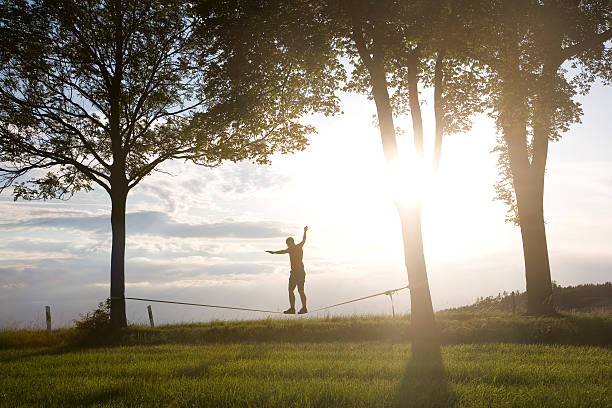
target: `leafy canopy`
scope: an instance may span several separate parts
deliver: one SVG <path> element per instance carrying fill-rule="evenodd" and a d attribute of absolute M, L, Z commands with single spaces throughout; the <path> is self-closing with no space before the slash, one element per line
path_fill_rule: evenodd
<path fill-rule="evenodd" d="M 251 160 L 265 164 L 273 152 L 288 152 L 305 148 L 308 134 L 315 130 L 301 123 L 300 118 L 306 113 L 319 110 L 327 114 L 337 112 L 336 81 L 342 78 L 341 66 L 330 62 L 336 55 L 317 41 L 316 31 L 302 25 L 282 26 L 286 13 L 295 12 L 287 5 L 280 9 L 261 2 L 203 1 L 194 8 L 191 4 L 175 0 L 6 0 L 0 12 L 0 120 L 0 174 L 2 189 L 15 184 L 15 198 L 63 198 L 98 184 L 110 194 L 119 187 L 127 192 L 166 159 L 185 159 L 204 166 L 216 166 L 224 160 Z M 33 172 L 34 177 L 24 182 L 22 176 L 34 169 L 46 169 L 48 173 Z M 295 2 L 305 11 L 310 7 L 307 2 Z"/>

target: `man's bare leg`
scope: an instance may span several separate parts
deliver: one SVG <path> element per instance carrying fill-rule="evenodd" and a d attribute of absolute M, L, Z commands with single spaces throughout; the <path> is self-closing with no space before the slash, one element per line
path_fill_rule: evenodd
<path fill-rule="evenodd" d="M 306 301 L 306 297 L 303 285 L 298 285 L 298 293 L 299 293 L 302 305 L 302 306 L 301 310 L 297 313 L 302 314 L 307 313 Z"/>
<path fill-rule="evenodd" d="M 282 313 L 289 314 L 294 314 L 295 312 L 295 297 L 294 292 L 296 285 L 294 281 L 290 278 L 289 282 L 288 293 L 289 291 L 289 296 L 290 308 L 287 310 Z"/>
<path fill-rule="evenodd" d="M 291 289 L 289 291 L 289 296 L 290 308 L 293 309 L 295 308 L 295 296 L 294 291 L 295 290 Z"/>

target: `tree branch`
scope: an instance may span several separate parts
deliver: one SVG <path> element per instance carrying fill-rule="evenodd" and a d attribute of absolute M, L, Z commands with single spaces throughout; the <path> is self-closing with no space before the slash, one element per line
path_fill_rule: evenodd
<path fill-rule="evenodd" d="M 600 44 L 612 39 L 612 27 L 603 32 L 596 35 L 583 41 L 563 49 L 561 51 L 558 62 L 559 65 L 565 61 L 574 57 L 581 53 L 586 51 Z"/>

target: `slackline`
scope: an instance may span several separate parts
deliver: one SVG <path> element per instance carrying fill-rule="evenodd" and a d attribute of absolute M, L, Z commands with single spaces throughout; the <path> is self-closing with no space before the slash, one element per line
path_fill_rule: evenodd
<path fill-rule="evenodd" d="M 382 295 L 386 295 L 390 296 L 394 293 L 408 288 L 410 287 L 408 285 L 403 287 L 395 289 L 385 291 L 381 292 L 371 295 L 355 299 L 350 300 L 332 305 L 313 310 L 314 311 L 308 312 L 311 313 L 317 312 L 323 310 L 324 310 L 342 305 L 359 301 L 378 296 Z"/>
<path fill-rule="evenodd" d="M 177 304 L 181 305 L 196 306 L 212 308 L 216 308 L 236 310 L 246 311 L 250 311 L 266 313 L 275 313 L 279 314 L 283 312 L 266 310 L 246 308 L 226 306 L 214 305 L 202 304 L 182 302 L 162 300 L 148 299 L 143 298 L 125 297 L 111 297 L 111 299 L 119 299 L 132 300 L 153 302 L 160 303 Z"/>
<path fill-rule="evenodd" d="M 183 305 L 204 307 L 225 309 L 258 312 L 266 313 L 283 314 L 283 312 L 267 310 L 249 308 L 215 305 L 192 303 L 173 301 L 141 298 L 129 297 L 112 297 L 109 299 L 121 300 L 119 299 L 127 300 L 146 301 L 151 302 Z M 367 299 L 378 296 L 385 295 L 391 296 L 394 293 L 409 288 L 409 285 L 395 289 L 393 289 L 362 297 L 350 300 L 324 307 L 313 310 L 307 313 L 313 313 L 324 310 L 343 305 Z"/>

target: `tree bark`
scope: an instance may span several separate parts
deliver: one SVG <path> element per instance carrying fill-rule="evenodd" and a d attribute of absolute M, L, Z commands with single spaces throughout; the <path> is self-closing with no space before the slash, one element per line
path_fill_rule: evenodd
<path fill-rule="evenodd" d="M 504 30 L 508 47 L 505 63 L 507 68 L 502 73 L 502 110 L 500 114 L 505 141 L 508 149 L 513 186 L 516 198 L 518 221 L 521 231 L 524 259 L 528 308 L 527 313 L 531 315 L 549 315 L 555 313 L 552 295 L 552 286 L 543 211 L 543 202 L 545 171 L 548 146 L 548 135 L 546 117 L 548 100 L 540 100 L 535 113 L 536 118 L 534 130 L 533 157 L 530 162 L 527 140 L 527 125 L 528 121 L 526 95 L 521 78 L 518 45 L 518 37 L 509 23 Z"/>
<path fill-rule="evenodd" d="M 526 288 L 528 300 L 527 315 L 548 315 L 555 314 L 549 261 L 543 211 L 543 183 L 544 173 L 536 175 L 543 181 L 539 182 L 533 180 L 521 188 L 520 199 L 517 193 L 517 201 L 524 256 L 526 283 Z"/>
<path fill-rule="evenodd" d="M 436 60 L 434 70 L 434 105 L 435 127 L 435 136 L 433 154 L 433 168 L 434 174 L 438 173 L 441 156 L 443 138 L 445 125 L 444 120 L 443 106 L 444 102 L 442 97 L 443 91 L 444 80 L 443 63 L 445 54 L 444 50 L 439 50 Z"/>
<path fill-rule="evenodd" d="M 428 281 L 423 246 L 421 226 L 421 209 L 420 205 L 409 206 L 396 200 L 396 206 L 401 223 L 404 246 L 404 254 L 411 297 L 411 322 L 413 330 L 413 345 L 419 346 L 427 341 L 434 334 L 435 322 Z M 392 165 L 399 157 L 393 118 L 393 113 L 389 97 L 381 50 L 374 47 L 373 57 L 371 57 L 365 46 L 361 32 L 354 28 L 354 37 L 360 56 L 367 67 L 371 82 L 373 95 L 376 106 L 384 157 L 387 165 Z M 415 146 L 419 136 L 422 140 L 422 125 L 420 125 L 419 135 L 415 135 Z"/>
<path fill-rule="evenodd" d="M 126 312 L 124 296 L 125 296 L 125 273 L 124 269 L 125 257 L 125 220 L 127 193 L 127 182 L 118 181 L 112 188 L 112 194 L 111 198 L 112 204 L 111 220 L 112 232 L 111 267 L 111 283 L 110 287 L 111 305 L 111 327 L 115 329 L 123 328 L 127 326 Z"/>
<path fill-rule="evenodd" d="M 408 76 L 407 80 L 408 84 L 408 94 L 413 130 L 413 136 L 415 152 L 419 158 L 424 159 L 424 150 L 423 127 L 418 90 L 417 61 L 418 63 L 417 56 L 413 54 L 409 54 L 406 60 L 408 71 Z"/>
<path fill-rule="evenodd" d="M 544 168 L 529 162 L 526 141 L 525 124 L 518 129 L 510 125 L 504 126 L 504 136 L 507 144 L 518 215 L 518 221 L 521 231 L 524 259 L 526 282 L 526 288 L 528 299 L 528 314 L 535 315 L 545 315 L 554 314 L 554 305 L 552 297 L 552 287 L 543 211 L 544 178 L 545 174 Z"/>
<path fill-rule="evenodd" d="M 121 100 L 123 73 L 123 46 L 122 5 L 121 1 L 115 0 L 112 4 L 112 9 L 114 30 L 114 54 L 115 70 L 111 79 L 109 92 L 110 98 L 110 114 L 109 121 L 113 162 L 111 170 L 111 194 L 112 210 L 111 215 L 112 237 L 111 262 L 111 328 L 116 329 L 127 327 L 125 300 L 125 273 L 124 269 L 125 257 L 125 219 L 127 195 L 129 190 L 126 178 L 126 157 L 127 153 L 124 149 L 121 131 L 120 119 L 121 115 Z"/>
<path fill-rule="evenodd" d="M 426 264 L 424 256 L 421 223 L 421 205 L 406 206 L 396 203 L 401 222 L 404 245 L 404 250 L 405 262 L 410 289 L 411 299 L 411 321 L 413 333 L 416 343 L 420 339 L 426 339 L 432 334 L 435 327 L 435 320 L 427 275 Z"/>
<path fill-rule="evenodd" d="M 435 320 L 428 281 L 423 246 L 421 222 L 421 204 L 418 203 L 408 206 L 400 202 L 396 202 L 402 226 L 405 260 L 410 288 L 411 298 L 411 316 L 413 335 L 426 338 L 432 333 L 435 325 Z M 418 91 L 417 56 L 412 54 L 407 57 L 408 73 L 408 91 L 410 110 L 413 128 L 413 141 L 416 154 L 420 159 L 424 159 L 424 146 L 422 116 Z"/>

